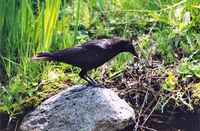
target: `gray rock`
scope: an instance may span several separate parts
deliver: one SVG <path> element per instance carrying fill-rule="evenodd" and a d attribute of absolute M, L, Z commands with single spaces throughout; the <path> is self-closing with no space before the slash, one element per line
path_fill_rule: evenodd
<path fill-rule="evenodd" d="M 45 101 L 32 112 L 25 116 L 20 127 L 20 131 L 115 131 L 124 128 L 130 124 L 130 121 L 134 120 L 135 118 L 134 110 L 123 100 L 118 97 L 112 90 L 104 88 L 96 87 L 76 86 L 63 91 L 56 95 L 50 98 Z"/>

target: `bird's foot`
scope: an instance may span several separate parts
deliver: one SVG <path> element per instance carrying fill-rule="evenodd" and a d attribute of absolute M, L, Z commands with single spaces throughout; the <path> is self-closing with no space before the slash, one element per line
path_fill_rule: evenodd
<path fill-rule="evenodd" d="M 101 83 L 96 83 L 98 82 L 94 83 L 88 83 L 87 87 L 88 86 L 99 87 L 103 87 L 105 86 Z"/>

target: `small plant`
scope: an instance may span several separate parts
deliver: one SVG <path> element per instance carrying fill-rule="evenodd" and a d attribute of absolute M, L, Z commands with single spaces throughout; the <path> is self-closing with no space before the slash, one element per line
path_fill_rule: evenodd
<path fill-rule="evenodd" d="M 191 62 L 187 61 L 183 61 L 179 66 L 178 68 L 178 72 L 181 76 L 186 77 L 195 77 L 200 78 L 200 63 Z"/>
<path fill-rule="evenodd" d="M 175 89 L 177 82 L 177 80 L 173 72 L 169 71 L 171 72 L 168 72 L 168 76 L 165 80 L 163 86 L 162 84 L 162 89 L 169 91 L 173 91 Z"/>
<path fill-rule="evenodd" d="M 170 36 L 170 31 L 168 30 L 162 30 L 164 31 L 160 31 L 154 34 L 154 38 L 156 43 L 157 51 L 157 53 L 161 54 L 161 55 L 164 59 L 166 64 L 168 64 L 173 63 L 175 59 L 172 46 L 172 43 L 170 43 L 171 38 L 170 38 L 169 34 Z"/>
<path fill-rule="evenodd" d="M 1 100 L 0 107 L 0 112 L 7 112 L 10 116 L 14 116 L 18 111 L 19 113 L 21 108 L 20 105 L 22 104 L 23 100 L 23 95 L 26 95 L 26 88 L 25 90 L 26 85 L 19 79 L 15 79 L 13 82 L 12 81 L 8 87 L 6 87 L 2 86 L 0 90 L 2 93 L 0 95 Z"/>

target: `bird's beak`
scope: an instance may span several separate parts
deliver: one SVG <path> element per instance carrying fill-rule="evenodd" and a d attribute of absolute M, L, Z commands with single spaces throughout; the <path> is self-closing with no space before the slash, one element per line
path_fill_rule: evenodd
<path fill-rule="evenodd" d="M 135 51 L 134 49 L 132 52 L 134 59 L 134 61 L 138 62 L 139 60 L 139 56 Z"/>
<path fill-rule="evenodd" d="M 135 56 L 134 55 L 134 60 L 135 62 L 139 62 L 139 58 Z"/>
<path fill-rule="evenodd" d="M 132 50 L 131 48 L 130 54 L 131 52 L 134 58 L 134 61 L 139 62 L 139 56 L 135 49 L 136 42 L 133 40 L 131 40 L 132 46 Z"/>

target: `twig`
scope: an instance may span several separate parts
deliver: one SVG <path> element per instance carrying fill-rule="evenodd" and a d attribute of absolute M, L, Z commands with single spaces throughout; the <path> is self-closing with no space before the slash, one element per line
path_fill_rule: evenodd
<path fill-rule="evenodd" d="M 154 98 L 149 104 L 143 113 L 145 114 L 149 108 L 153 105 L 154 101 L 156 101 L 157 97 L 160 95 L 160 91 L 159 91 Z"/>
<path fill-rule="evenodd" d="M 19 125 L 17 124 L 19 124 L 19 120 L 17 120 L 14 131 L 17 131 L 17 129 Z"/>
<path fill-rule="evenodd" d="M 150 117 L 156 108 L 159 102 L 160 102 L 160 98 L 159 98 L 156 104 L 153 108 L 152 110 L 147 117 L 142 124 L 143 127 L 146 122 Z"/>
<path fill-rule="evenodd" d="M 134 128 L 134 131 L 137 131 L 138 127 L 139 127 L 140 117 L 142 113 L 142 111 L 147 100 L 148 95 L 148 91 L 147 91 L 143 102 L 142 105 L 142 106 L 138 115 L 138 118 Z"/>
<path fill-rule="evenodd" d="M 139 125 L 140 128 L 146 129 L 152 131 L 158 131 L 158 130 L 151 128 L 143 126 L 141 126 Z"/>

